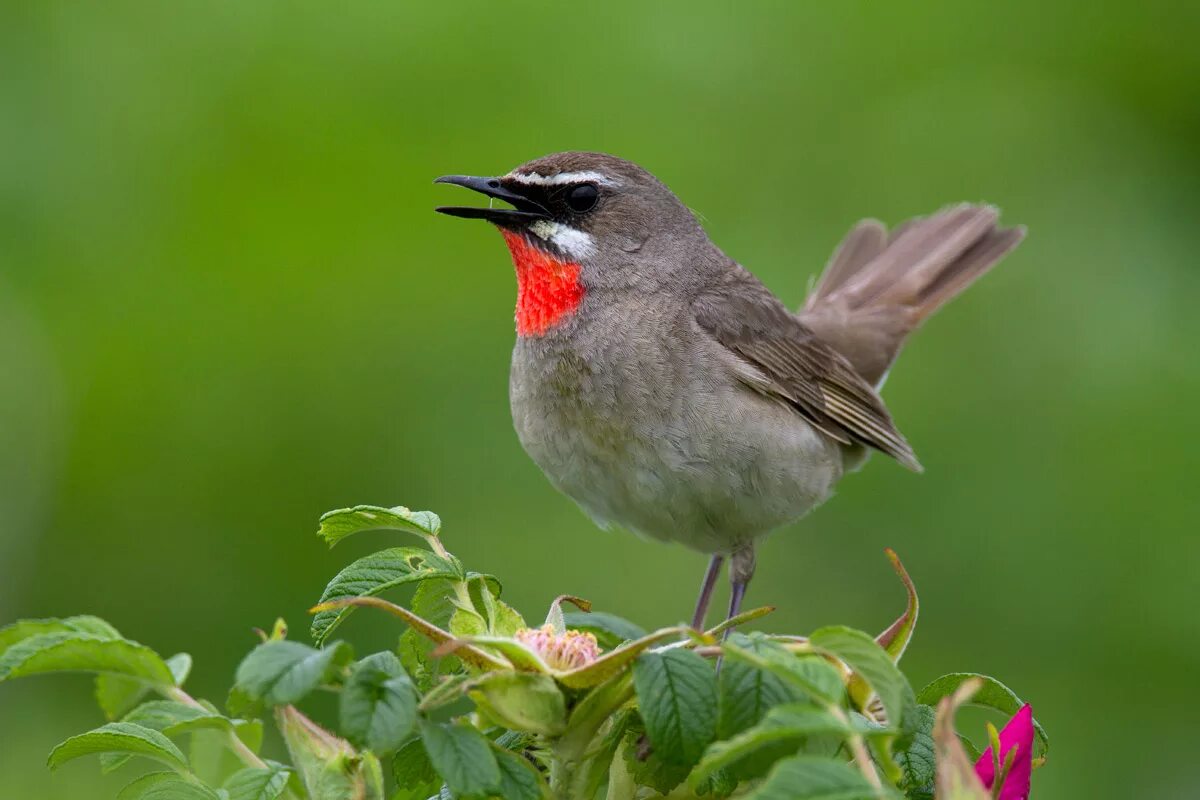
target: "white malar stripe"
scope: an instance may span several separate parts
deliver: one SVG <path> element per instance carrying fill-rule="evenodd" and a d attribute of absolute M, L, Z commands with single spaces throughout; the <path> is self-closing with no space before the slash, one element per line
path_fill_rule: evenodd
<path fill-rule="evenodd" d="M 526 173 L 515 172 L 506 177 L 517 182 L 532 185 L 550 186 L 581 183 L 594 183 L 606 186 L 612 186 L 617 185 L 615 181 L 601 173 L 593 171 L 579 171 L 577 172 L 564 172 L 549 176 L 543 176 L 536 172 Z"/>
<path fill-rule="evenodd" d="M 589 256 L 595 252 L 595 247 L 593 237 L 585 232 L 557 222 L 546 220 L 538 220 L 530 225 L 530 231 L 535 235 L 544 240 L 552 243 L 572 258 L 579 259 Z"/>

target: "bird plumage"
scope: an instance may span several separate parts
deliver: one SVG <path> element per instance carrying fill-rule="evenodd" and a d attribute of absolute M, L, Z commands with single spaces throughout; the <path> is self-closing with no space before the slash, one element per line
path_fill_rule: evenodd
<path fill-rule="evenodd" d="M 864 447 L 879 449 L 915 471 L 921 467 L 877 391 L 909 333 L 983 274 L 1020 241 L 1024 230 L 999 228 L 994 207 L 964 204 L 904 223 L 890 233 L 874 219 L 861 222 L 844 238 L 800 312 L 793 313 L 754 276 L 713 245 L 695 217 L 661 181 L 633 163 L 602 154 L 571 152 L 542 157 L 498 178 L 442 178 L 514 204 L 515 209 L 439 208 L 455 216 L 485 218 L 499 226 L 509 243 L 521 284 L 509 396 L 520 443 L 552 482 L 596 519 L 714 554 L 713 566 L 733 555 L 734 612 L 753 570 L 755 539 L 802 516 L 829 497 L 843 473 L 861 463 Z M 570 299 L 527 325 L 530 264 L 544 260 L 570 280 Z M 715 569 L 710 568 L 697 613 L 702 621 Z"/>

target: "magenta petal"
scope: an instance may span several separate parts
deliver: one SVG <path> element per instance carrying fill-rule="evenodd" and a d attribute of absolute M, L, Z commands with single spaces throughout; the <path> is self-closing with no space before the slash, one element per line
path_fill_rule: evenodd
<path fill-rule="evenodd" d="M 1016 757 L 1002 788 L 998 800 L 1027 800 L 1030 790 L 1034 732 L 1032 710 L 1030 704 L 1025 704 L 1006 724 L 999 734 L 1001 753 L 1000 763 L 1002 764 L 1013 746 L 1018 746 Z M 987 788 L 991 788 L 995 779 L 992 750 L 989 746 L 975 764 L 975 772 Z"/>

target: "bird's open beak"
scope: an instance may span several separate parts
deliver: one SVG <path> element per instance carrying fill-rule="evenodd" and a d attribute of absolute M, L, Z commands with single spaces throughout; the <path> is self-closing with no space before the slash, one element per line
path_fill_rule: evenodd
<path fill-rule="evenodd" d="M 484 219 L 499 225 L 514 227 L 538 220 L 551 219 L 552 216 L 545 207 L 523 195 L 504 186 L 499 178 L 450 175 L 437 178 L 434 183 L 447 183 L 465 187 L 510 204 L 515 208 L 503 208 L 448 206 L 436 207 L 437 212 L 458 217 Z"/>

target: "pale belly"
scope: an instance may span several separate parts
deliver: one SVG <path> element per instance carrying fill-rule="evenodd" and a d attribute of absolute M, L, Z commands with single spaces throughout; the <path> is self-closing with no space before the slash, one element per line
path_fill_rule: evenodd
<path fill-rule="evenodd" d="M 628 357 L 601 371 L 569 348 L 538 352 L 536 360 L 518 344 L 509 387 L 514 424 L 522 446 L 552 482 L 602 525 L 614 524 L 650 537 L 677 542 L 704 552 L 728 552 L 804 515 L 829 497 L 842 472 L 842 449 L 809 425 L 798 413 L 733 381 L 713 380 L 713 365 L 673 366 L 667 372 L 658 365 L 672 362 L 641 351 L 633 364 Z"/>

